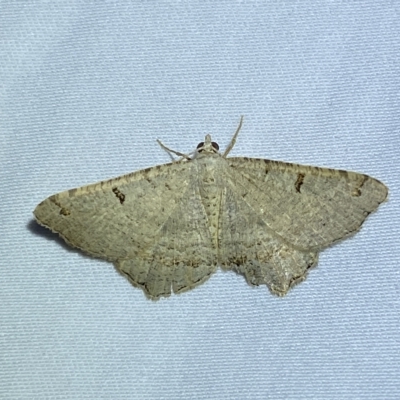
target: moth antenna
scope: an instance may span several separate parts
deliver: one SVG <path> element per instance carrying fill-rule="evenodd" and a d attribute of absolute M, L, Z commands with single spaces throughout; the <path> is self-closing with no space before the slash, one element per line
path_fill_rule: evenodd
<path fill-rule="evenodd" d="M 190 156 L 186 154 L 173 150 L 164 145 L 158 138 L 157 141 L 157 142 L 166 152 L 171 153 L 172 153 L 188 160 L 191 160 Z"/>
<path fill-rule="evenodd" d="M 241 116 L 239 124 L 233 137 L 232 137 L 231 141 L 223 154 L 223 156 L 225 159 L 234 146 L 236 142 L 236 139 L 242 126 L 243 118 L 243 116 Z"/>

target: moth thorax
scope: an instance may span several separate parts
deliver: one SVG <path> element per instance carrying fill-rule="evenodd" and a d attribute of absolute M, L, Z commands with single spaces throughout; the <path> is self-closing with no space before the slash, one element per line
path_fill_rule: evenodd
<path fill-rule="evenodd" d="M 202 172 L 199 188 L 202 203 L 204 207 L 205 212 L 207 216 L 209 227 L 214 247 L 217 248 L 218 242 L 218 233 L 219 219 L 220 209 L 222 190 L 222 186 L 218 184 L 218 178 L 215 174 L 215 170 L 204 168 Z"/>

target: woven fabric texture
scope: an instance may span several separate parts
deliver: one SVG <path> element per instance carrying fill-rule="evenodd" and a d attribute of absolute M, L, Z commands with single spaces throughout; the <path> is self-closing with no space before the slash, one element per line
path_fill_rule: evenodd
<path fill-rule="evenodd" d="M 400 2 L 306 0 L 302 1 L 190 1 L 2 1 L 0 8 L 0 177 L 1 188 L 0 293 L 0 397 L 6 399 L 351 399 L 400 399 L 399 263 L 400 211 L 399 199 L 400 117 Z M 322 252 L 316 269 L 283 299 L 272 296 L 265 287 L 251 288 L 240 275 L 220 271 L 194 291 L 151 303 L 108 263 L 84 256 L 35 223 L 31 212 L 40 201 L 54 193 L 170 161 L 169 156 L 156 143 L 157 137 L 170 147 L 189 154 L 208 132 L 222 149 L 228 144 L 242 114 L 245 122 L 231 155 L 257 157 L 358 171 L 382 180 L 390 188 L 389 200 L 368 218 L 358 235 Z"/>

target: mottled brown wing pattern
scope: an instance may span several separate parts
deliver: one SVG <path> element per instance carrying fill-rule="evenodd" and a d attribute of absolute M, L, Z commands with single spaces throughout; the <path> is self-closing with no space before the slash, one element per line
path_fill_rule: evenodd
<path fill-rule="evenodd" d="M 227 158 L 231 170 L 232 178 L 236 183 L 236 188 L 240 188 L 244 200 L 260 217 L 269 228 L 287 242 L 300 249 L 318 250 L 328 246 L 338 240 L 355 233 L 369 214 L 373 211 L 386 199 L 388 191 L 384 184 L 369 176 L 352 172 L 300 165 L 261 159 L 241 158 Z"/>
<path fill-rule="evenodd" d="M 221 206 L 220 218 L 219 257 L 219 262 L 224 269 L 232 269 L 244 275 L 249 284 L 256 285 L 266 284 L 273 294 L 284 295 L 294 285 L 304 280 L 309 269 L 316 265 L 318 257 L 317 252 L 297 249 L 287 242 L 268 227 L 261 217 L 246 201 L 245 191 L 239 194 L 232 186 L 232 182 L 227 179 L 227 185 Z"/>
<path fill-rule="evenodd" d="M 132 257 L 152 246 L 154 239 L 174 208 L 179 206 L 180 199 L 187 189 L 189 181 L 189 167 L 187 162 L 181 162 L 147 169 L 113 179 L 59 193 L 46 199 L 36 207 L 34 214 L 39 223 L 58 233 L 71 245 L 79 248 L 93 256 L 105 258 L 111 261 Z M 182 179 L 170 179 L 178 174 Z"/>
<path fill-rule="evenodd" d="M 34 212 L 35 216 L 39 223 L 58 233 L 71 245 L 78 248 L 91 255 L 112 261 L 131 281 L 134 285 L 141 288 L 152 299 L 170 295 L 171 291 L 180 292 L 190 289 L 205 281 L 216 268 L 215 249 L 212 248 L 207 218 L 202 207 L 198 186 L 195 185 L 196 165 L 183 161 L 140 171 L 114 179 L 60 193 L 50 197 L 38 205 Z"/>
<path fill-rule="evenodd" d="M 385 200 L 388 192 L 385 185 L 369 176 L 352 172 L 240 157 L 226 158 L 236 139 L 238 129 L 223 156 L 208 134 L 193 158 L 175 151 L 184 160 L 147 169 L 117 178 L 53 195 L 38 205 L 34 212 L 37 221 L 60 235 L 71 245 L 91 255 L 112 261 L 129 280 L 153 299 L 191 289 L 205 281 L 215 270 L 218 264 L 227 269 L 232 269 L 244 275 L 251 285 L 266 284 L 274 294 L 283 295 L 294 285 L 305 278 L 309 269 L 316 265 L 319 251 L 333 243 L 356 232 L 367 216 Z"/>

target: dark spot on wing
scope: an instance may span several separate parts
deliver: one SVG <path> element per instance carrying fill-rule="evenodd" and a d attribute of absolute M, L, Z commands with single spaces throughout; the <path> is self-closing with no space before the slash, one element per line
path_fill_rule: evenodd
<path fill-rule="evenodd" d="M 113 187 L 112 190 L 113 192 L 119 200 L 121 204 L 123 204 L 125 200 L 126 195 L 122 193 L 117 187 Z"/>
<path fill-rule="evenodd" d="M 304 181 L 304 179 L 305 175 L 302 173 L 298 173 L 297 179 L 295 183 L 295 188 L 298 193 L 300 193 L 300 189 Z"/>
<path fill-rule="evenodd" d="M 68 209 L 63 207 L 59 202 L 60 201 L 57 201 L 55 196 L 51 196 L 50 199 L 54 204 L 60 208 L 60 215 L 67 216 L 68 216 L 72 213 Z"/>
<path fill-rule="evenodd" d="M 64 208 L 61 208 L 60 211 L 60 215 L 67 216 L 71 214 L 71 213 L 68 209 Z"/>
<path fill-rule="evenodd" d="M 362 192 L 361 189 L 368 178 L 368 177 L 364 175 L 363 178 L 362 182 L 358 185 L 360 186 L 354 188 L 351 193 L 351 196 L 356 197 L 357 197 L 361 196 Z"/>

